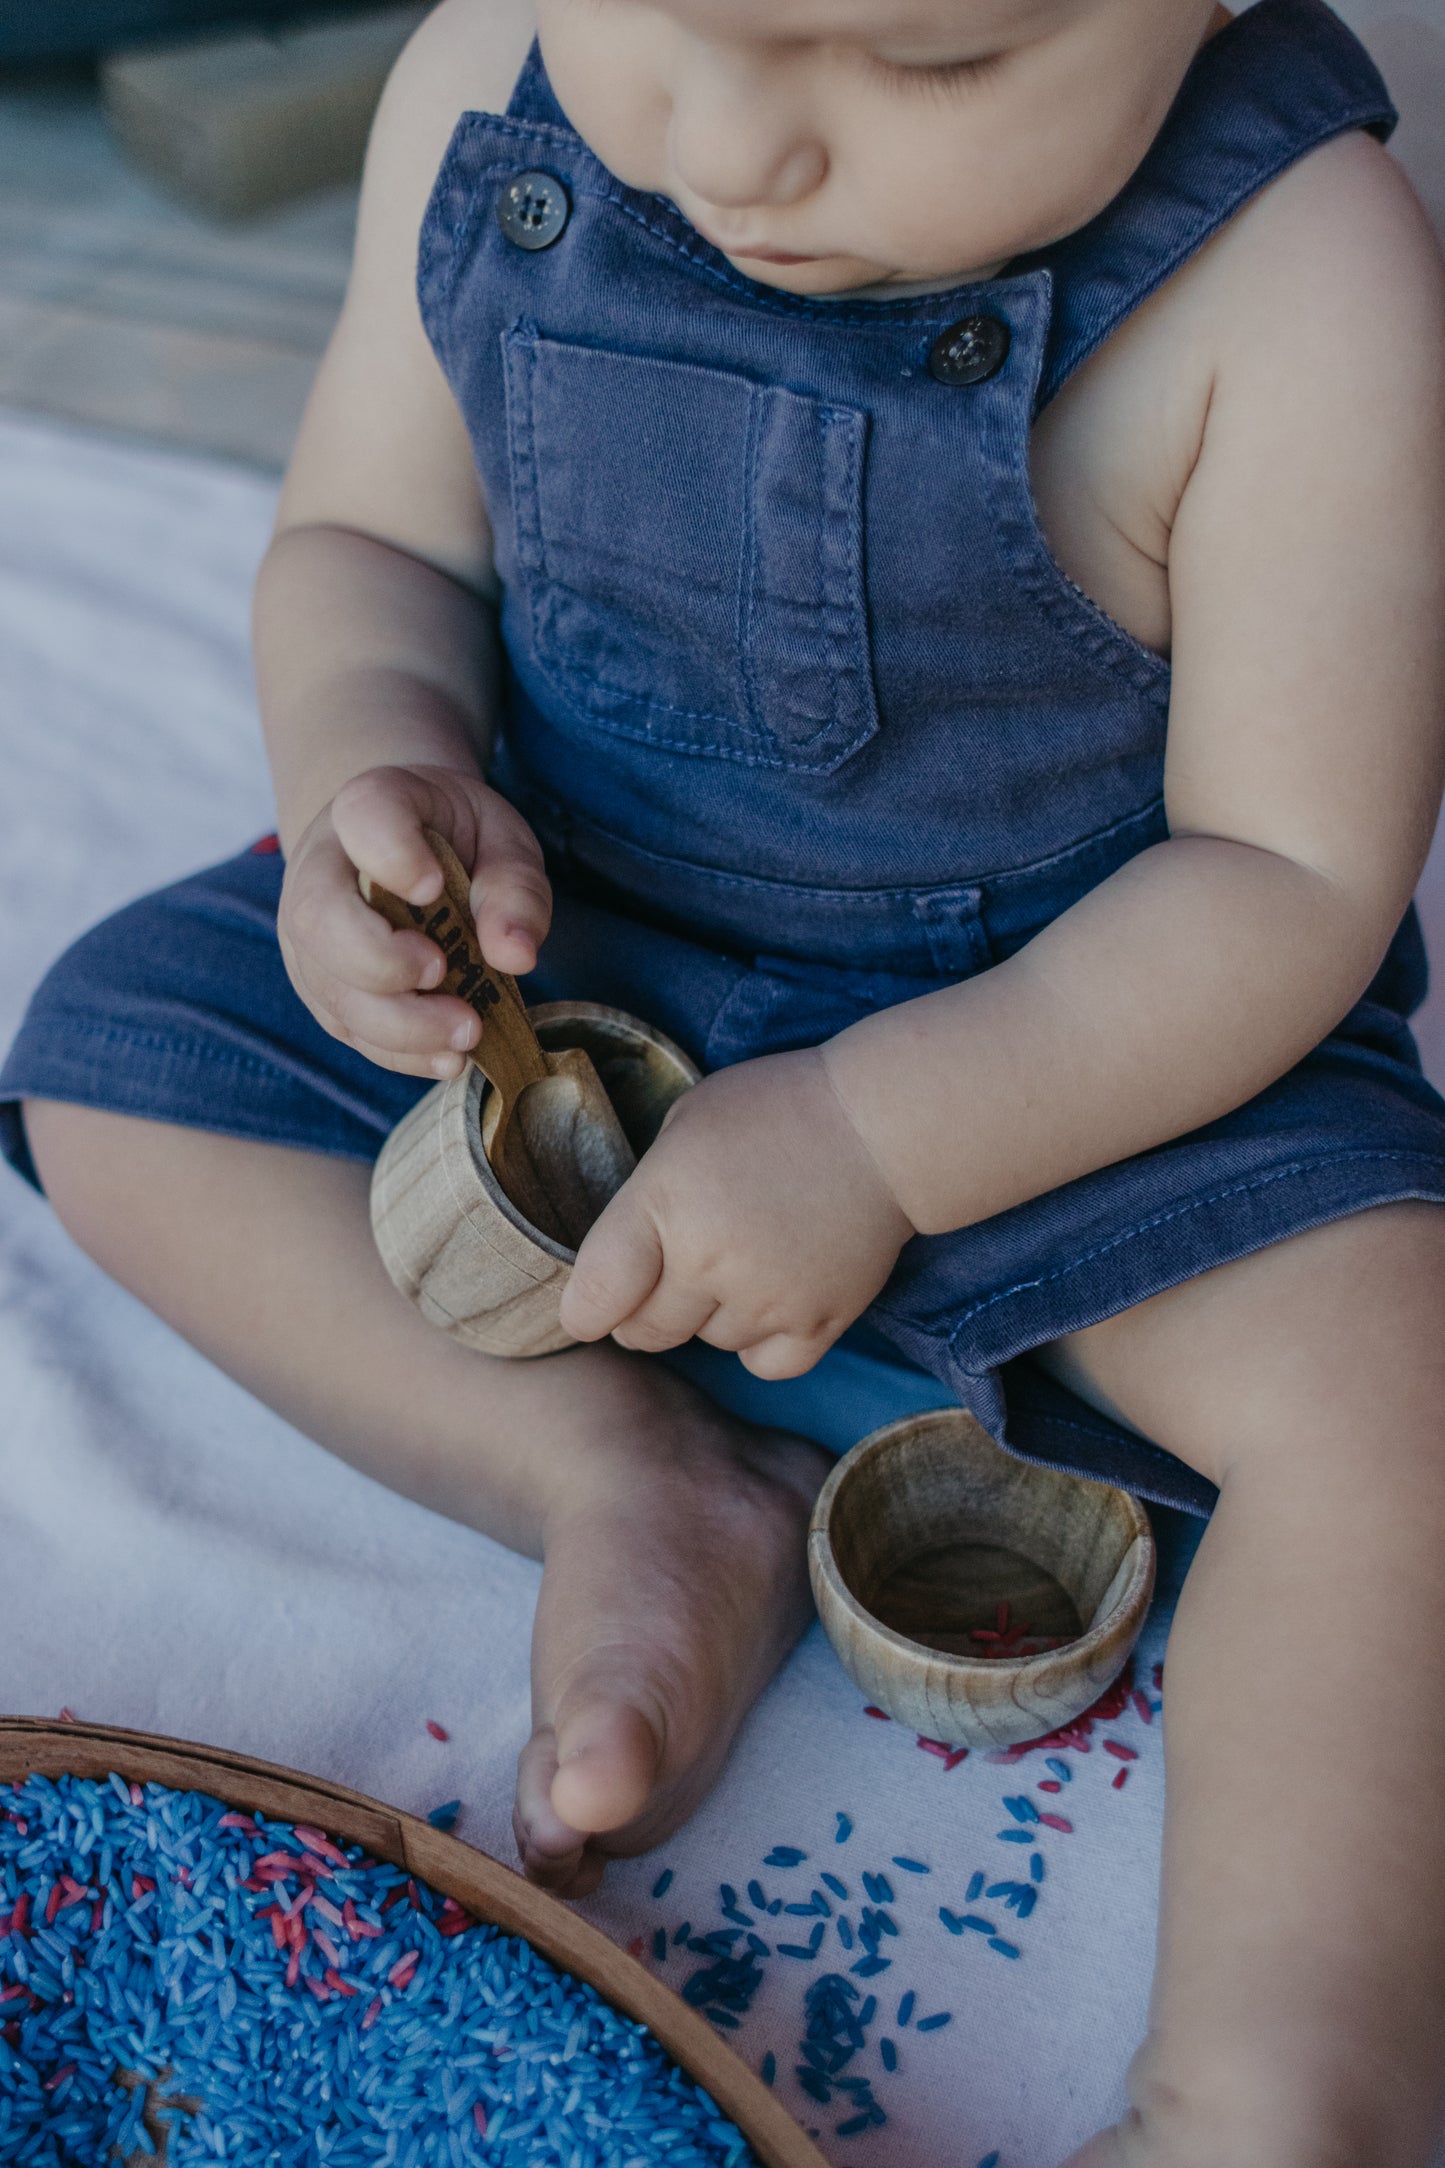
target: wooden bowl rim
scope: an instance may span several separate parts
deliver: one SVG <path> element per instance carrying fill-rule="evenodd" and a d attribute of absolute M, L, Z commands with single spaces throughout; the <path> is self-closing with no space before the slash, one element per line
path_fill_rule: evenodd
<path fill-rule="evenodd" d="M 593 1987 L 603 2001 L 646 2027 L 670 2056 L 738 2128 L 765 2168 L 828 2168 L 823 2157 L 774 2094 L 675 1992 L 563 1903 L 476 1847 L 362 1793 L 295 1770 L 209 1745 L 107 1725 L 0 1715 L 0 1782 L 26 1775 L 100 1777 L 113 1770 L 123 1778 L 206 1792 L 230 1807 L 315 1826 L 405 1870 L 461 1904 L 476 1917 L 528 1941 L 553 1963 Z"/>
<path fill-rule="evenodd" d="M 887 1650 L 910 1662 L 921 1662 L 961 1680 L 986 1677 L 996 1680 L 1025 1675 L 1032 1665 L 1058 1673 L 1086 1667 L 1088 1659 L 1136 1613 L 1141 1626 L 1155 1572 L 1153 1529 L 1139 1500 L 1122 1487 L 1060 1469 L 1045 1471 L 1116 1492 L 1135 1531 L 1123 1555 L 1133 1559 L 1130 1575 L 1114 1607 L 1086 1631 L 1060 1647 L 1006 1660 L 965 1656 L 932 1648 L 889 1626 L 861 1603 L 841 1574 L 831 1540 L 830 1519 L 839 1492 L 864 1455 L 888 1449 L 899 1432 L 911 1432 L 923 1427 L 955 1427 L 960 1417 L 983 1430 L 969 1411 L 952 1406 L 901 1417 L 865 1436 L 836 1462 L 817 1497 L 809 1528 L 809 1560 L 826 1582 L 829 1597 L 859 1628 Z"/>
<path fill-rule="evenodd" d="M 528 1006 L 527 1013 L 534 1027 L 568 1019 L 619 1019 L 667 1055 L 688 1078 L 690 1083 L 700 1082 L 702 1072 L 677 1042 L 659 1028 L 614 1005 L 585 1000 L 559 1000 Z"/>
<path fill-rule="evenodd" d="M 482 1142 L 485 1103 L 492 1085 L 474 1063 L 469 1063 L 459 1077 L 447 1081 L 446 1090 L 462 1084 L 460 1117 L 473 1168 L 490 1206 L 511 1224 L 531 1245 L 557 1263 L 574 1266 L 578 1253 L 532 1225 L 508 1196 L 495 1175 Z M 700 1081 L 701 1072 L 676 1042 L 655 1027 L 615 1006 L 589 1001 L 562 1000 L 528 1006 L 526 1012 L 535 1029 L 555 1023 L 606 1019 L 620 1022 L 644 1044 L 656 1047 L 675 1063 L 691 1085 Z"/>

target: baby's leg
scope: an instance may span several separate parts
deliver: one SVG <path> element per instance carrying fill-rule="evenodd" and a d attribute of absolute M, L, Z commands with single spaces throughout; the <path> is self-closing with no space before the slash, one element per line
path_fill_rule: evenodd
<path fill-rule="evenodd" d="M 1425 2168 L 1445 2119 L 1445 1210 L 1400 1203 L 1362 1213 L 1260 1251 L 1058 1344 L 1049 1368 L 1219 1483 L 1222 1492 L 1183 1589 L 1167 1652 L 1166 1807 L 1159 1948 L 1148 2036 L 1129 2070 L 1130 2117 L 1077 2154 L 1068 2168 Z"/>
<path fill-rule="evenodd" d="M 232 1376 L 316 1440 L 384 1484 L 545 1562 L 533 1649 L 534 1733 L 519 1770 L 517 1836 L 529 1873 L 577 1895 L 597 1882 L 607 1853 L 645 1850 L 683 1821 L 721 1768 L 737 1726 L 810 1615 L 803 1537 L 827 1457 L 803 1440 L 739 1423 L 659 1364 L 606 1345 L 515 1364 L 470 1352 L 431 1326 L 391 1287 L 373 1245 L 368 1218 L 369 1169 L 357 1163 L 51 1102 L 29 1102 L 25 1117 L 34 1155 L 57 1214 L 93 1258 Z"/>

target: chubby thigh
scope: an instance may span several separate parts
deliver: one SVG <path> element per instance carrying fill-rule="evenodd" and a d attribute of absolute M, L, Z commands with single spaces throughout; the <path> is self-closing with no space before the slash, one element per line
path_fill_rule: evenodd
<path fill-rule="evenodd" d="M 1381 1483 L 1408 1479 L 1413 1462 L 1433 1475 L 1445 1473 L 1445 1203 L 1405 1198 L 1304 1230 L 1161 1292 L 1096 1324 L 1061 1336 L 1034 1351 L 1034 1361 L 1102 1414 L 1158 1442 L 1222 1488 L 1254 1463 L 1292 1472 L 1316 1498 L 1336 1461 L 1360 1469 L 1378 1468 Z"/>

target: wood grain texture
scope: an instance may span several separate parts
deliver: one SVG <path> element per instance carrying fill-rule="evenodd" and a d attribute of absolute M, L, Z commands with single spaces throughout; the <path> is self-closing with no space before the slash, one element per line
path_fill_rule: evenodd
<path fill-rule="evenodd" d="M 865 1439 L 837 1464 L 816 1503 L 809 1538 L 809 1568 L 820 1617 L 845 1669 L 868 1699 L 923 1736 L 963 1746 L 1001 1747 L 1036 1738 L 1081 1714 L 1119 1674 L 1142 1628 L 1154 1584 L 1155 1552 L 1151 1527 L 1139 1500 L 1112 1486 L 1027 1463 L 1004 1452 L 967 1410 L 948 1408 L 902 1419 Z M 1069 1632 L 1066 1645 L 1022 1659 L 961 1654 L 970 1625 L 993 1625 L 997 1602 L 1004 1597 L 1039 1637 Z"/>
<path fill-rule="evenodd" d="M 116 1728 L 0 1717 L 0 1782 L 18 1782 L 33 1773 L 102 1779 L 113 1771 L 124 1779 L 204 1792 L 235 1808 L 317 1827 L 423 1879 L 478 1918 L 525 1939 L 553 1963 L 593 1987 L 607 2003 L 645 2026 L 745 2135 L 765 2168 L 826 2168 L 821 2156 L 768 2089 L 733 2055 L 708 2024 L 643 1967 L 554 1898 L 472 1846 L 347 1788 L 208 1746 Z"/>
<path fill-rule="evenodd" d="M 470 1064 L 461 1077 L 433 1088 L 393 1131 L 377 1161 L 370 1192 L 373 1233 L 390 1278 L 430 1321 L 480 1352 L 512 1357 L 543 1355 L 572 1344 L 556 1320 L 576 1249 L 531 1223 L 504 1190 L 482 1144 L 490 1092 L 478 1069 Z M 697 1079 L 697 1069 L 669 1039 L 633 1018 L 599 1004 L 556 1002 L 528 1012 L 548 1056 L 575 1045 L 587 1053 L 633 1153 L 639 1156 L 653 1141 L 672 1102 Z"/>
<path fill-rule="evenodd" d="M 442 949 L 448 965 L 437 990 L 464 1000 L 481 1019 L 482 1033 L 469 1058 L 494 1087 L 481 1144 L 505 1191 L 527 1222 L 573 1251 L 633 1169 L 636 1156 L 587 1053 L 577 1046 L 549 1054 L 540 1046 L 514 978 L 486 963 L 473 926 L 470 877 L 445 837 L 428 827 L 422 831 L 443 872 L 444 892 L 433 905 L 413 905 L 361 873 L 358 882 L 365 900 L 396 928 L 421 931 Z"/>

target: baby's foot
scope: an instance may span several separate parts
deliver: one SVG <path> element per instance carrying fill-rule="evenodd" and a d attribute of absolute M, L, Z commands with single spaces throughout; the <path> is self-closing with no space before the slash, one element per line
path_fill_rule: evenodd
<path fill-rule="evenodd" d="M 514 1826 L 524 1868 L 531 1879 L 575 1897 L 595 1889 L 609 1856 L 642 1852 L 659 1843 L 687 1818 L 715 1781 L 741 1721 L 811 1616 L 806 1565 L 806 1529 L 812 1502 L 830 1463 L 822 1450 L 800 1438 L 739 1422 L 659 1363 L 634 1357 L 602 1367 L 591 1349 L 585 1452 L 569 1461 L 568 1480 L 549 1515 L 532 1657 L 534 1733 L 520 1759 Z"/>
<path fill-rule="evenodd" d="M 1081 2149 L 1071 2155 L 1061 2168 L 1146 2168 L 1151 2155 L 1145 2147 L 1137 2116 L 1131 2113 L 1124 2121 L 1097 2134 Z"/>

